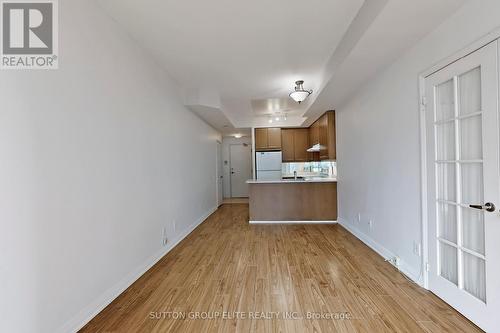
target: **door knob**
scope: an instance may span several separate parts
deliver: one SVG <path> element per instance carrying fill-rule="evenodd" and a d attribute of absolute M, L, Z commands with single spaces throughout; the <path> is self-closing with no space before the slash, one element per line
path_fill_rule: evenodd
<path fill-rule="evenodd" d="M 469 205 L 470 209 L 471 208 L 482 210 L 485 210 L 489 212 L 494 212 L 495 210 L 496 209 L 494 204 L 489 202 L 482 205 Z"/>

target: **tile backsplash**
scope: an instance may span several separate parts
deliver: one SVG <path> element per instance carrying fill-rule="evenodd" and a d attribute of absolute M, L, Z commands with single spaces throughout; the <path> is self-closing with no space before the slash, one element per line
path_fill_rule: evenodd
<path fill-rule="evenodd" d="M 322 161 L 320 162 L 302 162 L 282 163 L 282 172 L 283 176 L 293 176 L 295 170 L 297 172 L 297 176 L 314 176 L 333 177 L 337 177 L 337 170 L 335 161 Z"/>

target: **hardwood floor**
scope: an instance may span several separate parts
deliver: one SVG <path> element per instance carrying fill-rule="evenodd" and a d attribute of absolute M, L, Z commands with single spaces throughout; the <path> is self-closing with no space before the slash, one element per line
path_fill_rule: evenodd
<path fill-rule="evenodd" d="M 382 332 L 482 332 L 478 328 L 434 295 L 408 281 L 389 264 L 339 225 L 248 225 L 248 204 L 226 204 L 211 216 L 150 270 L 83 328 L 81 332 Z M 206 319 L 195 319 L 196 314 L 215 316 L 217 312 L 226 318 Z M 307 319 L 308 312 L 316 317 Z M 329 314 L 334 318 L 323 318 Z"/>
<path fill-rule="evenodd" d="M 224 198 L 222 204 L 248 204 L 249 202 L 249 198 L 247 197 L 245 198 Z"/>

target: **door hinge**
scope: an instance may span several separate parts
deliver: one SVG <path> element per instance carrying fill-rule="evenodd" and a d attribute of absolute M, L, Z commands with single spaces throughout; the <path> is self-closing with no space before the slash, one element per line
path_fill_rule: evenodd
<path fill-rule="evenodd" d="M 427 104 L 427 100 L 425 96 L 422 96 L 421 99 L 421 104 L 424 108 Z"/>

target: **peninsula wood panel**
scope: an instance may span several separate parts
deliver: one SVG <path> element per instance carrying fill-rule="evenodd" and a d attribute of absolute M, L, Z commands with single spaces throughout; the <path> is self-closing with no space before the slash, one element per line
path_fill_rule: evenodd
<path fill-rule="evenodd" d="M 330 221 L 337 220 L 337 184 L 334 182 L 324 182 L 314 183 L 305 182 L 301 183 L 269 183 L 249 184 L 249 189 L 250 221 Z"/>
<path fill-rule="evenodd" d="M 421 333 L 428 332 L 473 333 L 482 331 L 433 294 L 409 281 L 384 259 L 339 225 L 249 225 L 248 220 L 248 204 L 225 204 L 220 208 L 83 328 L 81 332 L 141 332 L 319 332 L 365 332 L 369 333 L 410 332 Z M 307 313 L 348 313 L 350 318 L 341 320 L 263 318 L 231 319 L 176 319 L 165 317 L 151 318 L 150 313 L 170 312 L 186 313 L 196 311 L 218 312 L 227 311 L 281 312 L 293 311 L 303 316 Z"/>

